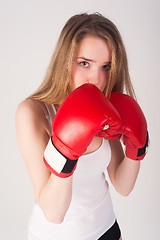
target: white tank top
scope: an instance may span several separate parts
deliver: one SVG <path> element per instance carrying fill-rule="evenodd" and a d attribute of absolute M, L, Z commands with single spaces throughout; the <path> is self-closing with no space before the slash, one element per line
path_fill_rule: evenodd
<path fill-rule="evenodd" d="M 105 178 L 104 172 L 109 164 L 111 157 L 111 151 L 110 146 L 108 141 L 103 139 L 101 147 L 96 151 L 92 153 L 85 155 L 81 156 L 78 161 L 77 167 L 73 175 L 72 199 L 68 210 L 65 216 L 64 221 L 60 224 L 56 224 L 48 222 L 39 206 L 35 202 L 31 216 L 29 220 L 29 224 L 28 228 L 30 237 L 29 239 L 42 240 L 96 240 L 115 223 L 115 215 L 113 209 L 112 202 L 110 197 L 108 184 Z M 50 107 L 46 106 L 49 113 L 46 117 L 49 121 L 50 127 L 53 119 L 53 113 L 56 113 L 54 106 Z"/>

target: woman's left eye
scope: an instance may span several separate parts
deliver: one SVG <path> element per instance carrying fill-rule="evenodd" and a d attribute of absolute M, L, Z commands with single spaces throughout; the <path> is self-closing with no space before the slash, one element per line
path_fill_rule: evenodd
<path fill-rule="evenodd" d="M 111 68 L 111 64 L 107 64 L 103 66 L 103 69 L 107 71 L 109 71 Z"/>

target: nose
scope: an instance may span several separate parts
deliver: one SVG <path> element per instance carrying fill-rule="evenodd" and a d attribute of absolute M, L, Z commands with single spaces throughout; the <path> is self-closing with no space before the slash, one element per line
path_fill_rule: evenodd
<path fill-rule="evenodd" d="M 100 73 L 98 69 L 94 69 L 96 70 L 92 70 L 92 73 L 91 71 L 88 77 L 88 83 L 90 83 L 96 85 L 97 85 L 100 79 Z"/>

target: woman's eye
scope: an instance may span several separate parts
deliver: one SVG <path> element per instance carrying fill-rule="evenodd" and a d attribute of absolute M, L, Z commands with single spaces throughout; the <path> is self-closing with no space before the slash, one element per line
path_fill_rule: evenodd
<path fill-rule="evenodd" d="M 79 63 L 81 64 L 80 65 L 84 67 L 88 67 L 89 63 L 84 61 Z"/>
<path fill-rule="evenodd" d="M 104 65 L 103 68 L 104 70 L 109 71 L 111 68 L 111 64 L 106 64 L 108 65 Z"/>

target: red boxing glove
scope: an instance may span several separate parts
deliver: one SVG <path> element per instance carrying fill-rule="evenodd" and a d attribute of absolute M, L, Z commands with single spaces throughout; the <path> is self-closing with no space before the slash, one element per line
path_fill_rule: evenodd
<path fill-rule="evenodd" d="M 57 112 L 52 124 L 53 134 L 48 144 L 44 153 L 44 162 L 51 172 L 60 177 L 68 177 L 73 174 L 77 164 L 78 159 L 86 150 L 88 146 L 92 140 L 94 136 L 106 136 L 108 139 L 110 135 L 114 135 L 117 131 L 121 124 L 120 116 L 116 110 L 109 101 L 97 87 L 91 84 L 84 84 L 73 91 L 65 100 L 61 105 Z"/>
<path fill-rule="evenodd" d="M 148 140 L 147 123 L 144 115 L 140 107 L 136 101 L 131 97 L 125 94 L 118 93 L 116 92 L 112 92 L 110 98 L 110 100 L 113 105 L 121 116 L 121 121 L 122 123 L 120 132 L 123 136 L 123 142 L 126 147 L 126 148 L 125 152 L 127 157 L 134 160 L 142 160 L 144 157 L 146 153 L 146 149 L 148 146 Z"/>

